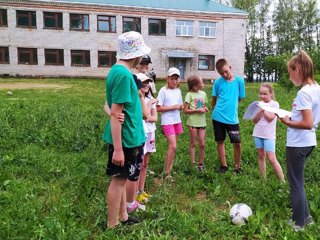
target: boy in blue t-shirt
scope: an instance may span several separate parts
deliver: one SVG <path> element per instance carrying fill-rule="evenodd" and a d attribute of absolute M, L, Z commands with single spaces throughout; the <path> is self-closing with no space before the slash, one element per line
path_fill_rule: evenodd
<path fill-rule="evenodd" d="M 241 168 L 240 164 L 241 160 L 241 144 L 239 123 L 238 114 L 238 102 L 245 97 L 245 92 L 244 79 L 231 73 L 231 67 L 225 59 L 219 59 L 216 64 L 216 68 L 221 77 L 215 80 L 212 90 L 212 117 L 215 139 L 217 143 L 217 147 L 220 163 L 219 173 L 227 172 L 228 168 L 225 152 L 225 146 L 224 142 L 226 137 L 226 132 L 228 133 L 230 140 L 234 147 L 234 162 L 235 160 L 234 172 L 240 173 Z"/>

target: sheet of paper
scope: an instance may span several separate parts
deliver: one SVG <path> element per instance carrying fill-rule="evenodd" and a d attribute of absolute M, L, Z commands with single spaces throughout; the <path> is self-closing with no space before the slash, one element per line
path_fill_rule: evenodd
<path fill-rule="evenodd" d="M 291 117 L 291 112 L 281 109 L 274 108 L 267 105 L 261 102 L 259 102 L 258 105 L 260 107 L 264 110 L 270 112 L 275 113 L 279 118 L 283 118 L 283 117 L 287 116 Z"/>
<path fill-rule="evenodd" d="M 253 118 L 257 112 L 260 108 L 258 104 L 258 101 L 255 101 L 251 103 L 246 110 L 244 115 L 243 118 L 244 119 L 253 119 Z"/>

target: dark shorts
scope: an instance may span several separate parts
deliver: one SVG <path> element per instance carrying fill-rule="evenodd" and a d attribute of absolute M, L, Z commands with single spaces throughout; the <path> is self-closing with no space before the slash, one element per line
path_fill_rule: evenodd
<path fill-rule="evenodd" d="M 225 141 L 226 136 L 226 132 L 228 133 L 230 140 L 231 143 L 241 143 L 240 131 L 239 124 L 227 124 L 213 120 L 212 121 L 214 130 L 215 140 L 215 141 L 220 142 Z"/>
<path fill-rule="evenodd" d="M 124 153 L 125 163 L 123 167 L 119 166 L 116 165 L 112 163 L 112 158 L 114 150 L 114 149 L 113 145 L 109 144 L 108 147 L 108 161 L 106 170 L 106 174 L 109 176 L 119 177 L 126 178 L 131 181 L 136 181 L 138 180 L 142 164 L 143 156 L 143 147 L 144 145 L 134 148 L 123 148 Z"/>

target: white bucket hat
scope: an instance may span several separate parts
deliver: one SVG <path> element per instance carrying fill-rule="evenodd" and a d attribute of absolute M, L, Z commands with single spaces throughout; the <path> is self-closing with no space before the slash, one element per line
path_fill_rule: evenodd
<path fill-rule="evenodd" d="M 126 32 L 122 34 L 118 37 L 118 41 L 119 49 L 117 53 L 117 58 L 126 60 L 128 59 L 132 59 L 143 56 L 144 55 L 150 53 L 151 49 L 147 46 L 146 46 L 142 37 L 140 33 L 133 31 L 129 31 L 131 32 Z"/>

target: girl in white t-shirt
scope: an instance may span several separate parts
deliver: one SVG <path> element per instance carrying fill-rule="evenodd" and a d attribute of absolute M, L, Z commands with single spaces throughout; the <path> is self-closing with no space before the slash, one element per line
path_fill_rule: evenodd
<path fill-rule="evenodd" d="M 290 77 L 291 80 L 295 86 L 301 86 L 301 88 L 298 92 L 296 97 L 293 101 L 292 108 L 291 117 L 285 117 L 280 119 L 282 123 L 288 126 L 287 131 L 286 156 L 287 173 L 290 189 L 290 197 L 292 209 L 292 218 L 288 221 L 288 225 L 292 225 L 295 231 L 303 230 L 305 225 L 311 224 L 313 221 L 309 211 L 308 204 L 304 187 L 304 171 L 307 159 L 317 144 L 316 141 L 316 130 L 320 121 L 320 87 L 314 79 L 314 67 L 311 59 L 306 52 L 300 50 L 299 54 L 293 57 L 287 64 Z"/>
<path fill-rule="evenodd" d="M 145 186 L 146 175 L 149 161 L 150 157 L 152 153 L 156 152 L 155 138 L 155 134 L 157 118 L 157 113 L 156 104 L 158 100 L 154 98 L 151 89 L 150 83 L 153 83 L 153 80 L 144 74 L 142 73 L 138 73 L 137 76 L 142 82 L 144 87 L 139 90 L 144 94 L 144 101 L 147 108 L 148 112 L 147 118 L 143 122 L 146 135 L 146 141 L 144 147 L 144 156 L 137 185 L 137 191 L 136 200 L 140 203 L 147 202 L 151 195 L 145 192 L 144 188 Z"/>
<path fill-rule="evenodd" d="M 167 85 L 161 88 L 159 92 L 158 97 L 157 112 L 161 112 L 161 122 L 162 130 L 167 139 L 168 143 L 168 148 L 165 161 L 164 172 L 166 176 L 166 180 L 172 181 L 172 178 L 170 174 L 172 169 L 176 151 L 178 135 L 182 134 L 183 130 L 180 115 L 180 111 L 183 107 L 183 104 L 181 90 L 179 89 L 180 71 L 176 68 L 173 67 L 168 70 L 167 77 Z"/>
<path fill-rule="evenodd" d="M 279 163 L 276 157 L 275 149 L 276 131 L 276 125 L 277 117 L 274 113 L 270 112 L 260 109 L 253 118 L 254 125 L 253 135 L 257 151 L 258 159 L 258 164 L 260 172 L 265 179 L 266 175 L 266 157 L 267 157 L 277 176 L 280 181 L 284 182 L 284 176 L 281 165 Z M 275 108 L 279 108 L 279 104 L 274 98 L 274 91 L 271 85 L 267 83 L 263 83 L 260 87 L 259 92 L 260 100 L 265 104 L 271 107 Z"/>

